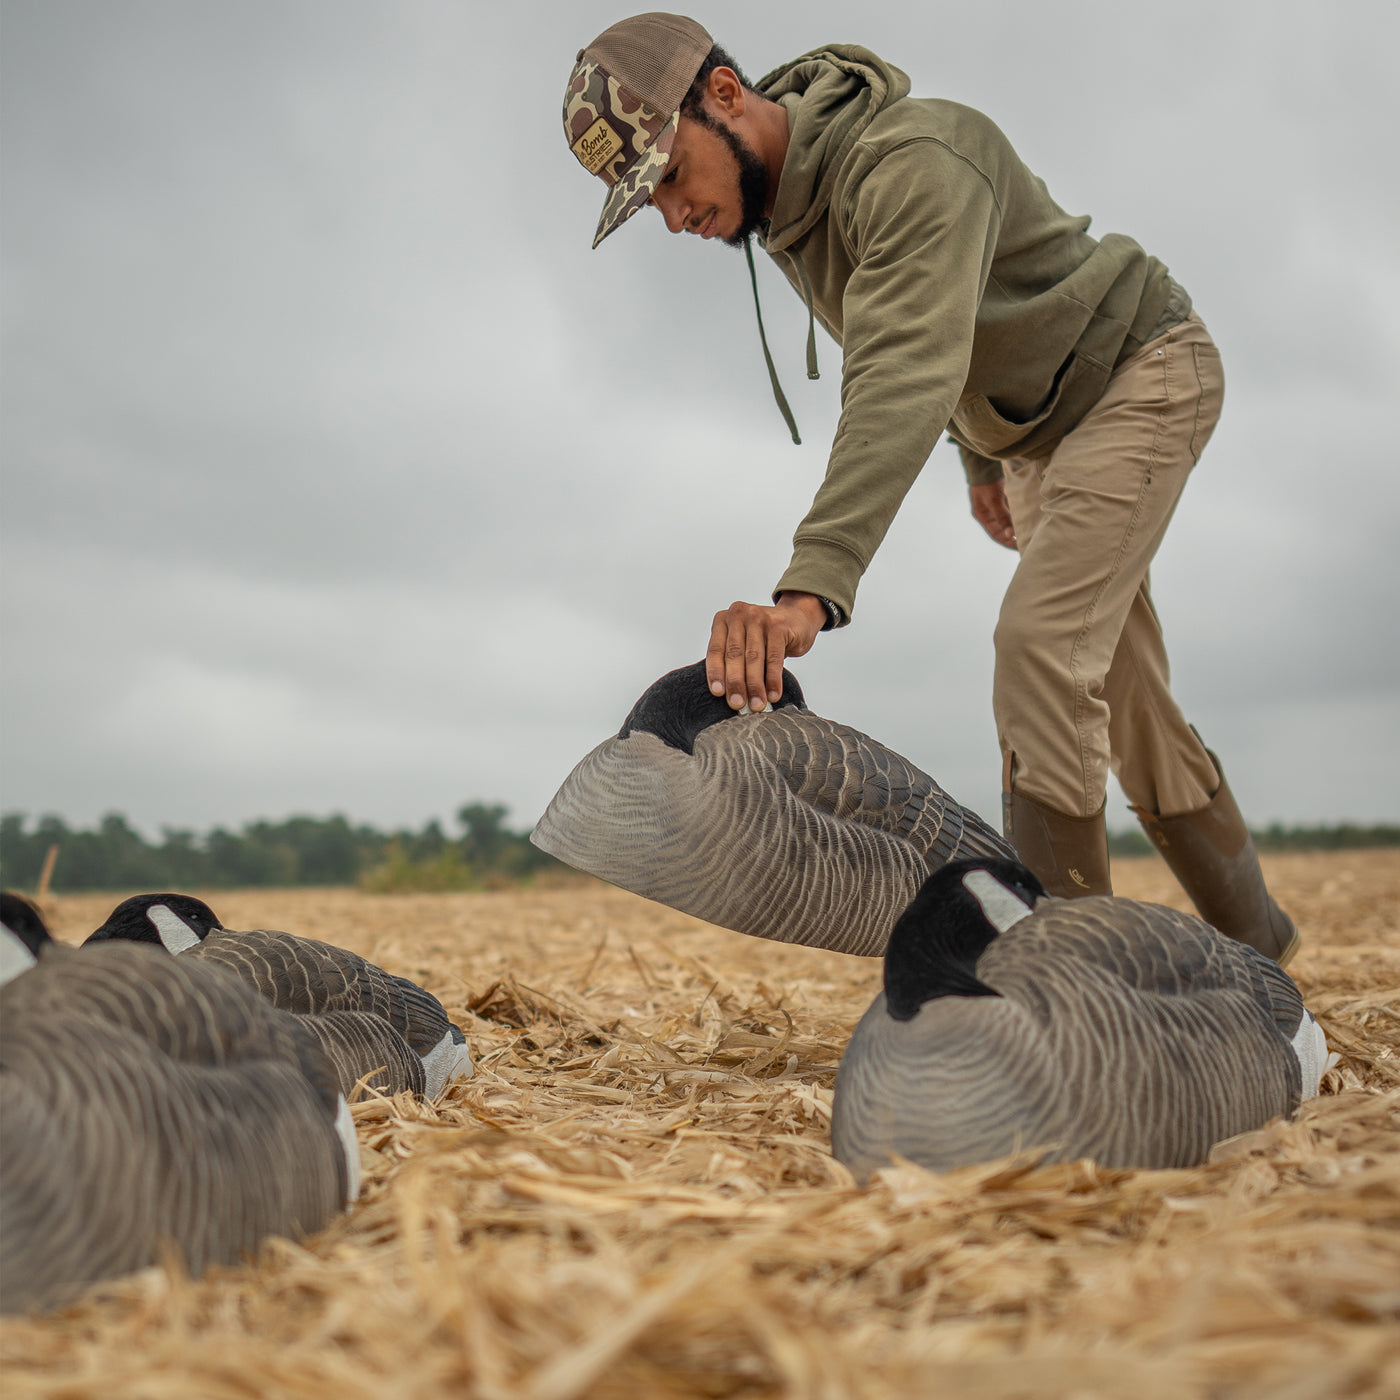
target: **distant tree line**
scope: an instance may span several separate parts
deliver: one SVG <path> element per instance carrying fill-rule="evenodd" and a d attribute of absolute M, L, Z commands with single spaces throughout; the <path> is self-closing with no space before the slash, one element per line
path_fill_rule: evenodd
<path fill-rule="evenodd" d="M 1286 827 L 1277 823 L 1251 833 L 1257 850 L 1268 852 L 1335 850 L 1400 846 L 1400 826 L 1380 824 L 1366 826 L 1348 823 L 1331 826 L 1308 826 Z M 1122 856 L 1149 854 L 1155 849 L 1141 831 L 1129 829 L 1109 835 L 1109 853 Z"/>
<path fill-rule="evenodd" d="M 31 827 L 25 814 L 9 813 L 0 818 L 0 878 L 7 887 L 32 890 L 37 886 L 49 849 L 59 848 L 50 886 L 55 891 L 317 886 L 360 886 L 371 891 L 480 889 L 521 882 L 542 872 L 567 868 L 529 843 L 528 834 L 506 827 L 507 806 L 471 802 L 456 812 L 458 831 L 449 836 L 435 818 L 419 830 L 381 831 L 366 825 L 353 826 L 343 815 L 252 822 L 235 833 L 219 826 L 201 836 L 187 829 L 163 828 L 159 843 L 150 842 L 119 813 L 107 814 L 94 829 L 73 829 L 58 816 L 44 815 Z M 1276 824 L 1252 834 L 1262 852 L 1400 846 L 1400 825 L 1284 827 Z M 1110 852 L 1121 856 L 1151 853 L 1152 847 L 1140 832 L 1129 830 L 1110 835 Z"/>
<path fill-rule="evenodd" d="M 506 827 L 507 806 L 471 802 L 455 814 L 459 830 L 450 836 L 434 818 L 420 830 L 381 831 L 367 825 L 354 826 L 342 815 L 253 822 L 234 832 L 219 826 L 201 836 L 187 829 L 162 828 L 160 842 L 151 843 L 118 812 L 103 817 L 94 829 L 71 829 L 60 816 L 44 815 L 31 827 L 25 814 L 9 813 L 0 818 L 0 878 L 6 887 L 32 890 L 37 886 L 49 849 L 59 848 L 49 887 L 57 891 L 361 885 L 372 890 L 474 889 L 517 882 L 562 865 L 529 843 L 528 834 Z"/>

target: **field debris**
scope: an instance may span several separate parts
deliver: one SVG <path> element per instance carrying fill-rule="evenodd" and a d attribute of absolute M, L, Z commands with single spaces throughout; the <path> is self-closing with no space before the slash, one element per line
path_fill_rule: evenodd
<path fill-rule="evenodd" d="M 880 983 L 880 963 L 734 935 L 589 880 L 515 892 L 375 896 L 346 890 L 219 892 L 219 908 L 236 927 L 272 926 L 338 943 L 429 987 L 466 1032 L 478 1069 L 434 1104 L 368 1095 L 353 1106 L 366 1182 L 359 1205 L 326 1231 L 300 1242 L 272 1240 L 250 1264 L 189 1281 L 174 1263 L 99 1287 L 58 1314 L 0 1324 L 0 1396 L 77 1400 L 336 1396 L 338 1400 L 624 1400 L 725 1397 L 1211 1400 L 1391 1400 L 1400 1393 L 1400 851 L 1264 857 L 1271 889 L 1304 930 L 1304 948 L 1291 968 L 1341 1060 L 1298 1116 L 1218 1145 L 1208 1163 L 1191 1171 L 1119 1171 L 1015 1157 L 942 1175 L 895 1164 L 861 1191 L 828 1150 L 832 1087 L 844 1040 Z M 115 896 L 50 896 L 44 907 L 57 936 L 75 942 L 102 920 Z M 1115 865 L 1118 892 L 1188 907 L 1163 867 L 1153 859 Z"/>

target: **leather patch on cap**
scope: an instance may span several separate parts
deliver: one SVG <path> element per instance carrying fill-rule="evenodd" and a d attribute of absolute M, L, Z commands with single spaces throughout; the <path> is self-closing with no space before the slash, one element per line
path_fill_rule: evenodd
<path fill-rule="evenodd" d="M 610 162 L 623 147 L 623 140 L 604 118 L 600 118 L 572 144 L 571 149 L 590 174 L 598 174 L 601 169 Z"/>

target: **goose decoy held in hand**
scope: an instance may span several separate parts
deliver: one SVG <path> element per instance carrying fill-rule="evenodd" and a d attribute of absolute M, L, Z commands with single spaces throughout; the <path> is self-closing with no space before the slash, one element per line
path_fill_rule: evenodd
<path fill-rule="evenodd" d="M 599 745 L 575 767 L 531 835 L 535 845 L 581 870 L 710 922 L 744 933 L 857 954 L 881 955 L 890 928 L 932 870 L 959 856 L 1013 854 L 1006 841 L 911 763 L 861 732 L 810 712 L 795 679 L 785 670 L 783 696 L 769 712 L 736 712 L 709 691 L 702 662 L 666 674 L 641 697 L 616 736 Z"/>
<path fill-rule="evenodd" d="M 7 928 L 0 930 L 0 959 L 9 971 L 0 996 L 0 1312 L 43 1309 L 67 1300 L 85 1285 L 153 1264 L 172 1247 L 192 1273 L 251 1254 L 268 1234 L 299 1236 L 319 1228 L 358 1194 L 359 1160 L 353 1125 L 328 1060 L 301 1019 L 276 1010 L 220 967 L 125 943 L 77 949 L 36 938 L 37 955 Z"/>
<path fill-rule="evenodd" d="M 883 990 L 857 1026 L 841 1061 L 835 1090 L 832 1131 L 833 1153 L 861 1179 L 899 1155 L 936 1171 L 979 1162 L 1022 1149 L 1049 1148 L 1051 1161 L 1088 1157 L 1107 1167 L 1180 1168 L 1202 1162 L 1214 1143 L 1292 1112 L 1316 1092 L 1328 1059 L 1324 1037 L 1290 977 L 1274 961 L 1222 935 L 1194 916 L 1122 898 L 1048 899 L 1032 872 L 1014 862 L 978 860 L 954 863 L 931 875 L 890 935 Z"/>
<path fill-rule="evenodd" d="M 121 940 L 160 944 L 170 953 L 210 961 L 228 969 L 279 1009 L 304 1016 L 335 1065 L 342 1091 L 348 1094 L 359 1079 L 372 1072 L 370 1086 L 388 1093 L 407 1091 L 435 1098 L 450 1078 L 472 1074 L 473 1065 L 461 1030 L 451 1022 L 438 999 L 414 982 L 387 972 L 350 951 L 316 940 L 271 930 L 235 931 L 224 929 L 206 902 L 179 893 L 155 893 L 132 897 L 121 903 L 86 943 Z"/>

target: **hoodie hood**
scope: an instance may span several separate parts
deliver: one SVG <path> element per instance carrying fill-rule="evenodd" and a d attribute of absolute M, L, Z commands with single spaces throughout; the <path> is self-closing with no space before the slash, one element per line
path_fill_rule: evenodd
<path fill-rule="evenodd" d="M 772 71 L 757 83 L 757 91 L 786 108 L 789 125 L 789 144 L 764 246 L 771 252 L 783 249 L 802 237 L 825 214 L 841 164 L 875 116 L 910 93 L 910 81 L 906 73 L 858 45 L 831 45 L 810 52 Z"/>

